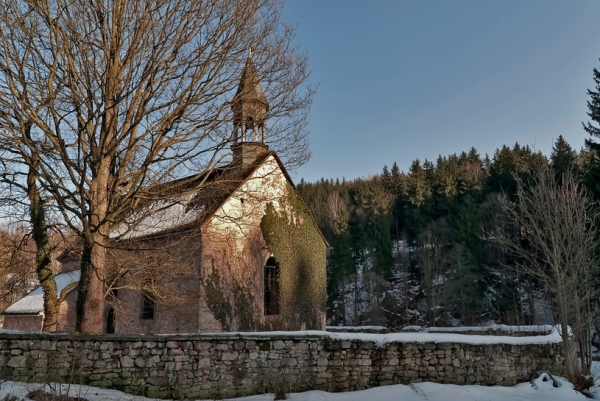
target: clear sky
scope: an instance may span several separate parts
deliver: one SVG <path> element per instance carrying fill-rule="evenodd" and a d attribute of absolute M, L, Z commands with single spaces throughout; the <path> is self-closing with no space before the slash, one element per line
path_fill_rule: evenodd
<path fill-rule="evenodd" d="M 556 138 L 562 134 L 575 149 L 581 148 L 587 135 L 580 124 L 588 119 L 586 114 L 587 88 L 593 88 L 592 68 L 600 68 L 600 0 L 317 0 L 288 0 L 284 14 L 296 28 L 296 41 L 310 55 L 312 71 L 311 81 L 319 85 L 309 126 L 312 156 L 310 161 L 293 174 L 296 182 L 300 180 L 314 181 L 322 177 L 351 179 L 380 173 L 384 163 L 391 167 L 395 160 L 404 172 L 414 158 L 435 160 L 439 154 L 446 155 L 476 147 L 482 156 L 505 144 L 512 145 L 516 142 L 533 147 L 548 155 Z"/>

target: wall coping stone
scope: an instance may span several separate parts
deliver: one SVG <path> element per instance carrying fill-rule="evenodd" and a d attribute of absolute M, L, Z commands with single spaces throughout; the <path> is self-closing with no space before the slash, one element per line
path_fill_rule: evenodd
<path fill-rule="evenodd" d="M 557 328 L 555 326 L 550 333 L 541 335 L 520 337 L 493 335 L 464 334 L 460 332 L 447 332 L 387 333 L 383 334 L 371 333 L 312 331 L 285 331 L 263 332 L 247 332 L 168 334 L 98 334 L 63 333 L 24 332 L 5 330 L 0 330 L 0 338 L 13 339 L 43 339 L 109 341 L 210 341 L 253 340 L 269 341 L 282 340 L 300 341 L 308 339 L 321 339 L 328 338 L 336 340 L 371 342 L 382 346 L 389 343 L 455 343 L 480 345 L 491 344 L 504 344 L 515 345 L 557 343 L 561 343 L 562 339 Z"/>

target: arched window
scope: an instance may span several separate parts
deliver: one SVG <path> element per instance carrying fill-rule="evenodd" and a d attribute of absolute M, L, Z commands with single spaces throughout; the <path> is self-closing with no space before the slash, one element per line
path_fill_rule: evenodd
<path fill-rule="evenodd" d="M 272 256 L 267 261 L 264 268 L 264 311 L 265 315 L 279 315 L 279 286 L 278 282 L 279 274 L 279 265 Z"/>

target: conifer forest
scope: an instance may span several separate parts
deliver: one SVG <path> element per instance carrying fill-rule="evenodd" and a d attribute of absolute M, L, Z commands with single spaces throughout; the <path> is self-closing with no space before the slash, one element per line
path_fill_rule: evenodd
<path fill-rule="evenodd" d="M 568 173 L 579 183 L 588 181 L 588 193 L 592 198 L 595 192 L 593 176 L 597 160 L 596 151 L 588 146 L 577 152 L 561 136 L 555 141 L 551 154 L 546 155 L 518 143 L 498 149 L 491 155 L 482 155 L 474 148 L 459 154 L 440 156 L 435 161 L 414 159 L 408 171 L 400 171 L 397 164 L 382 166 L 381 175 L 349 181 L 342 179 L 325 179 L 312 183 L 302 181 L 296 187 L 309 206 L 330 246 L 328 264 L 328 325 L 382 325 L 394 330 L 409 325 L 447 326 L 452 325 L 474 325 L 492 322 L 517 325 L 553 323 L 553 301 L 536 275 L 518 268 L 520 259 L 496 241 L 498 227 L 510 232 L 509 238 L 518 241 L 529 228 L 506 223 L 506 211 L 501 201 L 512 202 L 519 188 L 531 181 L 535 171 L 548 171 L 558 182 Z"/>

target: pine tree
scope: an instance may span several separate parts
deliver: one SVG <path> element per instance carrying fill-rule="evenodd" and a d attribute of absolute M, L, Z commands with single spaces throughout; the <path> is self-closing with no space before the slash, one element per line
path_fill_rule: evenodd
<path fill-rule="evenodd" d="M 468 154 L 467 158 L 470 163 L 481 163 L 481 159 L 479 154 L 476 148 L 475 147 L 471 147 Z"/>
<path fill-rule="evenodd" d="M 387 165 L 384 165 L 381 176 L 382 182 L 387 191 L 393 192 L 393 182 Z"/>
<path fill-rule="evenodd" d="M 576 164 L 577 155 L 576 153 L 567 142 L 562 135 L 560 135 L 554 145 L 550 156 L 551 166 L 554 171 L 556 179 L 560 182 L 562 182 L 562 177 L 566 172 L 575 168 Z"/>
<path fill-rule="evenodd" d="M 593 70 L 595 86 L 595 90 L 588 90 L 588 94 L 591 99 L 587 101 L 588 112 L 587 113 L 591 120 L 596 123 L 600 124 L 600 71 L 595 68 Z M 588 121 L 587 124 L 583 123 L 584 130 L 592 136 L 600 138 L 600 127 L 594 125 Z M 593 143 L 596 149 L 600 149 L 600 144 L 596 143 L 591 140 L 587 140 L 588 143 Z"/>
<path fill-rule="evenodd" d="M 382 178 L 388 178 L 392 175 L 390 173 L 387 165 L 384 165 L 382 172 Z"/>
<path fill-rule="evenodd" d="M 590 150 L 592 154 L 591 162 L 585 178 L 586 183 L 597 201 L 600 199 L 600 143 L 595 141 L 593 137 L 600 139 L 600 126 L 594 124 L 600 124 L 600 71 L 594 67 L 593 72 L 593 79 L 595 83 L 595 90 L 588 89 L 588 94 L 591 98 L 587 101 L 588 115 L 591 120 L 583 124 L 584 129 L 592 138 L 586 140 L 586 145 Z"/>
<path fill-rule="evenodd" d="M 419 159 L 415 159 L 411 165 L 408 180 L 408 192 L 409 200 L 414 206 L 419 207 L 430 194 L 427 179 L 426 172 L 423 168 Z"/>
<path fill-rule="evenodd" d="M 396 162 L 394 162 L 392 167 L 391 172 L 392 177 L 396 177 L 400 175 L 400 170 Z"/>
<path fill-rule="evenodd" d="M 491 158 L 490 158 L 488 153 L 486 153 L 483 160 L 483 168 L 485 173 L 486 179 L 489 175 L 491 170 L 492 162 Z"/>

